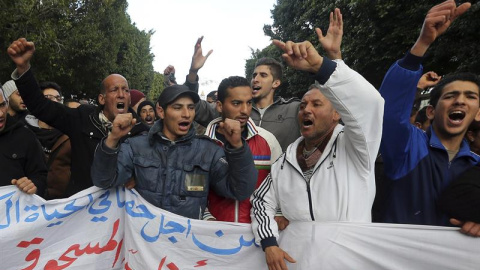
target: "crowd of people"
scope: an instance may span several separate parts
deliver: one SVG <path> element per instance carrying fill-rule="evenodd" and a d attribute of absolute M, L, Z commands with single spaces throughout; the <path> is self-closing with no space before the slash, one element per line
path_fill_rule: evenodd
<path fill-rule="evenodd" d="M 448 0 L 431 8 L 427 14 L 417 40 L 403 58 L 393 63 L 385 76 L 379 91 L 343 61 L 340 49 L 343 32 L 343 19 L 339 8 L 331 12 L 329 29 L 325 35 L 317 28 L 318 40 L 327 55 L 321 56 L 309 41 L 299 42 L 274 40 L 273 44 L 283 51 L 283 59 L 291 68 L 311 74 L 312 83 L 301 99 L 275 97 L 276 90 L 282 83 L 282 66 L 277 59 L 262 58 L 257 61 L 251 81 L 237 75 L 226 78 L 202 101 L 198 94 L 198 73 L 213 51 L 203 54 L 200 37 L 196 42 L 190 70 L 183 85 L 177 84 L 173 65 L 165 69 L 166 87 L 156 101 L 149 101 L 141 91 L 130 89 L 127 79 L 119 74 L 111 74 L 102 81 L 98 96 L 98 106 L 63 100 L 61 87 L 52 81 L 38 84 L 29 65 L 35 51 L 34 43 L 23 38 L 14 41 L 6 51 L 16 66 L 11 79 L 3 84 L 0 99 L 0 185 L 15 185 L 24 192 L 41 196 L 47 199 L 65 198 L 94 185 L 103 188 L 118 186 L 134 187 L 142 197 L 155 206 L 192 219 L 250 223 L 257 243 L 264 251 L 269 269 L 287 269 L 285 260 L 292 263 L 296 261 L 276 244 L 279 232 L 287 227 L 290 221 L 321 221 L 377 222 L 460 227 L 460 231 L 474 237 L 480 236 L 480 181 L 480 121 L 479 76 L 471 73 L 454 73 L 442 77 L 433 72 L 423 73 L 423 57 L 431 45 L 455 20 L 470 8 L 469 2 L 457 6 L 454 0 Z M 419 110 L 419 93 L 429 90 L 429 103 Z"/>

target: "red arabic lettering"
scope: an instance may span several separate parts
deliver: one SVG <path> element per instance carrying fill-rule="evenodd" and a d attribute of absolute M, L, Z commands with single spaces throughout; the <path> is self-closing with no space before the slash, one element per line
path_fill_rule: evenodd
<path fill-rule="evenodd" d="M 100 247 L 100 243 L 98 243 L 92 247 L 90 242 L 84 249 L 80 249 L 80 244 L 75 244 L 71 246 L 60 256 L 59 261 L 68 262 L 60 266 L 58 260 L 49 260 L 45 266 L 45 269 L 52 270 L 59 270 L 64 269 L 71 265 L 74 262 L 81 256 L 85 254 L 100 254 L 104 252 L 114 250 L 117 246 L 117 241 L 113 239 L 116 235 L 119 225 L 119 219 L 117 219 L 114 224 L 112 233 L 110 239 L 104 247 Z M 72 252 L 77 257 L 69 257 L 68 253 Z"/>
<path fill-rule="evenodd" d="M 30 270 L 34 269 L 38 262 L 40 257 L 40 249 L 35 249 L 26 256 L 25 261 L 29 262 L 30 261 L 34 260 L 34 261 L 31 265 L 27 267 L 22 269 L 23 270 Z"/>

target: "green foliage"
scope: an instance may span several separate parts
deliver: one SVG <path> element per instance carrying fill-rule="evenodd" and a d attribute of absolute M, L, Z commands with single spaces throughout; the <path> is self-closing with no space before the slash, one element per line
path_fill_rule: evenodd
<path fill-rule="evenodd" d="M 342 47 L 342 54 L 345 62 L 361 74 L 375 86 L 379 87 L 386 72 L 392 63 L 403 56 L 410 48 L 417 38 L 427 11 L 441 1 L 437 0 L 414 1 L 410 0 L 401 1 L 389 0 L 279 0 L 272 11 L 273 24 L 264 26 L 264 33 L 274 39 L 299 41 L 308 40 L 322 53 L 314 28 L 319 26 L 325 35 L 328 28 L 329 20 L 329 13 L 336 7 L 340 8 L 343 15 L 344 25 L 344 35 Z M 472 0 L 472 6 L 468 12 L 456 20 L 447 32 L 434 43 L 425 56 L 425 71 L 433 70 L 441 75 L 457 71 L 468 71 L 480 74 L 480 47 L 477 43 L 480 39 L 480 3 Z M 305 74 L 286 68 L 283 80 L 284 88 L 279 92 L 284 96 L 302 95 L 313 80 Z M 269 46 L 260 51 L 252 52 L 252 57 L 246 62 L 246 74 L 251 74 L 250 67 L 258 58 L 267 56 L 280 60 L 279 54 Z"/>
<path fill-rule="evenodd" d="M 127 7 L 127 0 L 98 0 L 94 1 L 84 0 L 19 0 L 15 1 L 0 1 L 0 7 L 1 11 L 0 26 L 3 30 L 0 39 L 0 48 L 4 53 L 11 42 L 22 36 L 35 43 L 36 50 L 32 63 L 32 67 L 39 81 L 47 80 L 59 83 L 64 90 L 64 95 L 85 93 L 87 97 L 96 98 L 102 80 L 111 73 L 119 73 L 126 77 L 131 88 L 136 88 L 146 92 L 150 89 L 153 79 L 153 67 L 152 63 L 154 56 L 150 51 L 150 38 L 154 31 L 147 32 L 138 30 L 132 23 L 126 11 Z M 6 54 L 0 54 L 0 81 L 7 81 L 15 66 Z"/>
<path fill-rule="evenodd" d="M 164 83 L 165 79 L 164 75 L 158 72 L 154 72 L 154 75 L 153 82 L 152 82 L 150 90 L 147 95 L 147 99 L 151 101 L 156 102 L 156 101 L 162 92 L 165 87 Z"/>

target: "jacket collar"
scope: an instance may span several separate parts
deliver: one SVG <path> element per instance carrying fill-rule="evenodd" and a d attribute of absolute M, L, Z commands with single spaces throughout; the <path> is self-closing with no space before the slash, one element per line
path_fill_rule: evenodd
<path fill-rule="evenodd" d="M 319 165 L 323 162 L 330 153 L 336 141 L 339 134 L 344 131 L 344 126 L 341 124 L 337 124 L 333 131 L 333 133 L 322 154 L 319 160 L 315 166 L 314 170 L 316 170 Z M 296 156 L 296 151 L 300 142 L 304 140 L 304 136 L 300 136 L 296 141 L 289 145 L 285 153 L 285 157 L 284 158 L 291 164 L 300 172 L 302 172 L 299 165 L 298 164 Z M 336 151 L 336 147 L 335 146 L 334 152 Z M 336 156 L 336 153 L 334 153 L 334 156 Z"/>
<path fill-rule="evenodd" d="M 210 138 L 219 141 L 216 137 L 216 129 L 218 128 L 218 124 L 222 121 L 222 117 L 218 117 L 210 122 L 207 127 L 204 135 L 208 136 Z M 251 118 L 249 118 L 247 122 L 246 127 L 248 132 L 247 134 L 247 138 L 245 138 L 247 141 L 258 134 L 258 130 L 256 126 Z"/>
<path fill-rule="evenodd" d="M 459 151 L 454 159 L 456 159 L 460 157 L 468 157 L 477 162 L 480 162 L 480 156 L 471 151 L 468 143 L 466 139 L 463 139 L 461 143 Z M 434 148 L 442 150 L 446 152 L 447 151 L 443 145 L 433 129 L 433 126 L 430 126 L 426 133 L 429 138 L 429 145 Z"/>

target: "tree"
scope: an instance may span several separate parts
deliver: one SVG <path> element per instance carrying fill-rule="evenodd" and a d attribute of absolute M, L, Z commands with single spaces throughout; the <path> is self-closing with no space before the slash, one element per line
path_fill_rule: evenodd
<path fill-rule="evenodd" d="M 100 0 L 96 1 L 82 0 L 17 0 L 17 1 L 0 1 L 0 26 L 4 29 L 0 38 L 0 49 L 5 52 L 10 43 L 20 37 L 25 37 L 35 43 L 36 52 L 31 65 L 39 81 L 47 80 L 59 83 L 62 87 L 67 98 L 70 94 L 86 93 L 88 98 L 96 98 L 102 81 L 108 74 L 117 73 L 124 75 L 129 82 L 129 86 L 148 91 L 153 80 L 153 67 L 152 63 L 154 56 L 150 51 L 150 38 L 154 31 L 139 31 L 131 21 L 127 13 L 127 0 Z M 7 81 L 14 67 L 6 54 L 0 54 L 0 78 L 2 82 Z"/>
<path fill-rule="evenodd" d="M 317 50 L 322 51 L 314 31 L 314 27 L 320 27 L 325 33 L 328 27 L 329 13 L 336 7 L 341 9 L 344 21 L 344 36 L 342 48 L 342 54 L 346 63 L 361 74 L 375 86 L 379 87 L 386 72 L 391 64 L 404 55 L 416 40 L 426 13 L 433 6 L 438 4 L 438 0 L 415 1 L 411 0 L 402 1 L 388 0 L 300 0 L 279 0 L 272 10 L 273 24 L 264 26 L 264 33 L 274 39 L 299 41 L 308 40 L 317 45 Z M 458 19 L 448 31 L 434 43 L 425 57 L 425 71 L 432 70 L 440 74 L 445 74 L 457 71 L 468 71 L 480 74 L 480 57 L 474 57 L 479 55 L 480 25 L 480 3 L 475 2 L 468 12 Z M 313 81 L 305 75 L 287 68 L 284 73 L 284 80 L 286 88 L 281 91 L 282 95 L 301 95 Z M 259 57 L 269 56 L 279 60 L 278 54 L 270 46 L 260 51 L 252 52 L 252 58 L 247 61 L 246 67 L 247 77 L 250 73 L 247 67 Z"/>
<path fill-rule="evenodd" d="M 165 79 L 164 75 L 158 72 L 154 72 L 154 77 L 150 90 L 147 95 L 147 99 L 152 101 L 155 102 L 157 102 L 156 101 L 162 92 L 165 87 L 164 83 Z"/>

